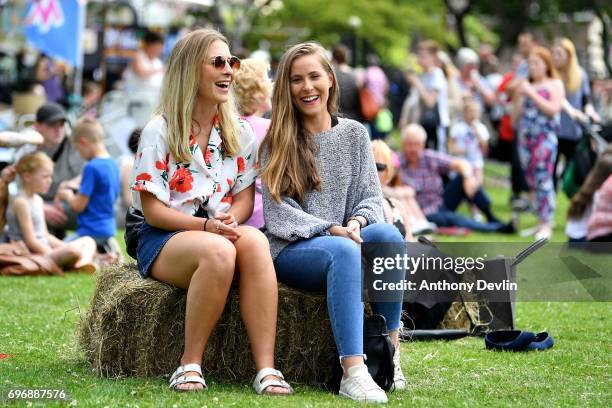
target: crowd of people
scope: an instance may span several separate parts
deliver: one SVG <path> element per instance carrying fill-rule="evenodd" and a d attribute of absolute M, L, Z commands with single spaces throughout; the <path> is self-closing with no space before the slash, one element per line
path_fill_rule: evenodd
<path fill-rule="evenodd" d="M 116 242 L 117 220 L 129 213 L 141 219 L 126 226 L 141 277 L 156 280 L 187 290 L 184 352 L 169 384 L 175 390 L 194 391 L 206 388 L 201 368 L 203 349 L 222 312 L 232 283 L 239 275 L 240 307 L 257 371 L 253 386 L 257 393 L 284 395 L 294 392 L 274 363 L 277 305 L 277 281 L 300 290 L 326 292 L 331 324 L 343 371 L 339 394 L 363 402 L 387 402 L 387 395 L 372 378 L 364 362 L 360 243 L 404 243 L 420 235 L 462 230 L 516 234 L 516 220 L 499 220 L 484 189 L 485 159 L 492 151 L 492 139 L 512 153 L 514 207 L 523 204 L 522 190 L 528 191 L 527 206 L 538 215 L 535 238 L 552 237 L 560 154 L 564 156 L 566 168 L 583 139 L 581 123 L 589 118 L 595 122 L 609 119 L 592 98 L 587 73 L 579 67 L 574 45 L 566 38 L 555 41 L 550 52 L 526 32 L 519 37 L 519 54 L 511 71 L 503 75 L 494 56 L 484 46 L 480 55 L 467 47 L 457 51 L 456 63 L 430 39 L 417 44 L 417 67 L 404 73 L 411 90 L 400 109 L 390 109 L 388 94 L 392 86 L 377 58 L 371 57 L 365 70 L 353 70 L 347 48 L 339 44 L 330 53 L 312 41 L 295 45 L 283 53 L 272 79 L 267 63 L 257 58 L 240 59 L 231 53 L 227 39 L 217 31 L 198 28 L 177 41 L 164 67 L 159 59 L 164 39 L 152 34 L 145 37 L 144 48 L 127 70 L 126 86 L 149 100 L 159 98 L 158 107 L 142 129 L 135 129 L 128 141 L 133 156 L 119 160 L 107 153 L 105 128 L 96 120 L 96 87 L 85 87 L 91 97 L 69 136 L 65 109 L 52 101 L 39 108 L 33 126 L 21 132 L 0 132 L 0 145 L 18 149 L 2 171 L 2 183 L 12 183 L 18 174 L 19 192 L 10 200 L 7 210 L 7 239 L 24 241 L 32 253 L 46 254 L 66 269 L 96 270 L 96 252 L 120 253 Z M 612 150 L 608 147 L 571 200 L 567 233 L 572 240 L 609 241 L 612 236 Z M 399 331 L 402 302 L 371 303 L 373 312 L 384 316 L 395 351 L 394 389 L 407 387 L 400 363 Z M 400 149 L 395 153 L 386 142 L 393 128 L 392 111 L 399 111 Z M 406 272 L 399 269 L 386 272 L 388 279 L 399 280 Z M 389 246 L 381 256 L 396 257 L 398 246 Z M 363 109 L 366 101 L 377 108 L 375 117 Z M 462 202 L 468 203 L 469 214 L 457 211 Z"/>
<path fill-rule="evenodd" d="M 416 47 L 417 66 L 405 71 L 405 80 L 410 86 L 397 121 L 402 140 L 391 172 L 396 175 L 385 188 L 386 194 L 407 201 L 414 197 L 422 212 L 444 233 L 450 232 L 446 227 L 453 226 L 482 231 L 515 232 L 520 211 L 533 211 L 538 217 L 537 227 L 521 232 L 532 234 L 536 238 L 550 238 L 553 231 L 557 192 L 570 174 L 566 174 L 577 151 L 589 144 L 585 128 L 594 124 L 605 125 L 606 139 L 610 138 L 609 90 L 604 92 L 606 80 L 592 80 L 580 65 L 574 44 L 567 38 L 558 38 L 547 47 L 528 31 L 518 36 L 518 51 L 508 72 L 501 72 L 499 62 L 489 46 L 483 45 L 479 53 L 469 48 L 458 49 L 454 62 L 433 40 L 422 40 Z M 382 114 L 391 108 L 391 98 L 385 94 L 391 88 L 383 73 L 370 66 L 365 70 L 351 69 L 347 62 L 349 49 L 340 44 L 332 50 L 334 65 L 341 84 L 340 113 L 366 124 L 372 139 L 385 138 L 386 134 L 379 131 L 379 116 L 366 121 L 362 104 L 370 105 L 368 99 L 363 97 L 362 89 L 372 94 Z M 484 160 L 488 157 L 511 162 L 512 195 L 509 205 L 514 211 L 513 223 L 502 223 L 489 211 L 490 203 L 483 189 Z M 455 213 L 461 198 L 467 198 L 472 216 Z M 591 82 L 598 91 L 596 96 L 591 91 Z M 463 233 L 462 229 L 453 229 L 451 233 Z M 595 154 L 601 152 L 601 143 Z M 574 192 L 567 193 L 570 199 Z"/>

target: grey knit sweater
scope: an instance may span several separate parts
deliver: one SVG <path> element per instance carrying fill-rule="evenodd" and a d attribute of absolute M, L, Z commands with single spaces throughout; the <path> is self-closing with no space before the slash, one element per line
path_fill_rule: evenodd
<path fill-rule="evenodd" d="M 271 252 L 273 259 L 291 242 L 316 236 L 327 234 L 327 229 L 334 225 L 344 225 L 348 218 L 359 215 L 365 217 L 369 224 L 384 221 L 383 212 L 382 194 L 372 153 L 368 134 L 363 125 L 351 119 L 339 119 L 339 123 L 329 130 L 313 136 L 319 147 L 315 160 L 321 181 L 321 190 L 307 191 L 303 202 L 299 203 L 293 199 L 283 196 L 281 202 L 277 203 L 271 196 L 268 189 L 264 186 L 263 193 L 263 210 Z M 267 154 L 263 151 L 262 162 L 267 164 Z"/>

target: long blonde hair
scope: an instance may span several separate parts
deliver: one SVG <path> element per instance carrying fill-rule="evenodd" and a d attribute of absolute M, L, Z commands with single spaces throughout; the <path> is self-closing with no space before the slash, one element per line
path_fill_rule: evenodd
<path fill-rule="evenodd" d="M 192 115 L 197 99 L 199 74 L 210 46 L 213 42 L 219 40 L 228 44 L 227 39 L 219 32 L 209 29 L 198 29 L 188 34 L 176 43 L 170 55 L 167 66 L 162 87 L 159 106 L 156 113 L 164 116 L 168 130 L 168 144 L 170 153 L 177 162 L 187 162 L 191 160 L 191 154 L 189 148 L 189 139 L 192 123 Z M 222 131 L 222 137 L 225 155 L 231 156 L 237 154 L 239 150 L 239 129 L 233 96 L 231 91 L 228 102 L 219 104 L 218 111 L 219 124 Z"/>
<path fill-rule="evenodd" d="M 268 188 L 272 197 L 279 203 L 282 195 L 294 198 L 299 202 L 303 201 L 305 192 L 320 188 L 321 181 L 316 167 L 315 156 L 317 147 L 311 135 L 304 129 L 300 113 L 294 105 L 290 87 L 291 68 L 294 61 L 302 56 L 317 55 L 323 68 L 332 79 L 327 106 L 328 113 L 337 115 L 339 90 L 335 74 L 323 48 L 315 42 L 308 42 L 295 45 L 288 50 L 282 57 L 279 64 L 273 93 L 271 123 L 267 134 L 261 146 L 262 151 L 268 155 L 267 163 L 263 169 L 261 177 L 262 181 Z"/>
<path fill-rule="evenodd" d="M 563 38 L 555 40 L 554 45 L 563 48 L 569 57 L 565 69 L 559 70 L 560 75 L 564 84 L 566 90 L 566 94 L 570 94 L 575 92 L 580 87 L 582 79 L 582 72 L 581 72 L 576 53 L 575 47 L 571 40 Z"/>

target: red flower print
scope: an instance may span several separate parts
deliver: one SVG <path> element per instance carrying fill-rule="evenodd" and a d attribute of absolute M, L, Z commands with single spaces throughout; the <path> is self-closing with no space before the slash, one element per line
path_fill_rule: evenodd
<path fill-rule="evenodd" d="M 179 192 L 184 193 L 192 189 L 193 177 L 190 171 L 183 167 L 179 167 L 175 172 L 172 177 L 170 181 L 169 186 L 171 190 L 175 190 Z"/>
<path fill-rule="evenodd" d="M 221 183 L 217 184 L 216 192 L 221 192 L 221 184 L 219 184 Z"/>
<path fill-rule="evenodd" d="M 135 185 L 132 188 L 133 191 L 147 191 L 147 190 L 143 183 L 139 183 Z"/>
<path fill-rule="evenodd" d="M 169 153 L 166 156 L 166 159 L 162 161 L 156 161 L 155 165 L 157 169 L 168 172 Z"/>
<path fill-rule="evenodd" d="M 189 141 L 189 145 L 192 146 L 196 145 L 197 143 L 197 142 L 194 136 L 192 135 L 190 135 Z"/>
<path fill-rule="evenodd" d="M 204 156 L 204 160 L 207 165 L 210 165 L 210 161 L 211 159 L 212 153 L 211 149 L 206 149 L 205 155 Z"/>
<path fill-rule="evenodd" d="M 145 172 L 140 174 L 136 177 L 136 181 L 152 181 L 152 176 L 148 173 Z"/>
<path fill-rule="evenodd" d="M 233 180 L 229 178 L 227 178 L 227 182 L 230 189 L 231 189 L 233 182 Z"/>
<path fill-rule="evenodd" d="M 231 192 L 228 192 L 221 200 L 221 202 L 227 203 L 231 205 L 233 201 L 233 196 Z"/>
<path fill-rule="evenodd" d="M 245 168 L 245 160 L 243 157 L 239 157 L 237 158 L 237 162 L 238 172 L 240 173 L 244 172 Z"/>

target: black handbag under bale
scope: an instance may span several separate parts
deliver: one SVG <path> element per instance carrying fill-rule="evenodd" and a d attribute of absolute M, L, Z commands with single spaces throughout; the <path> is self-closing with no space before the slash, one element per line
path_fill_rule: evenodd
<path fill-rule="evenodd" d="M 385 391 L 389 391 L 392 387 L 394 383 L 394 368 L 393 357 L 395 348 L 389 336 L 385 318 L 381 315 L 364 316 L 364 330 L 363 328 L 364 339 L 363 344 L 366 357 L 365 363 L 371 376 L 378 385 Z M 328 384 L 329 388 L 338 391 L 340 386 L 340 382 L 343 375 L 343 371 L 338 358 L 331 384 Z"/>

